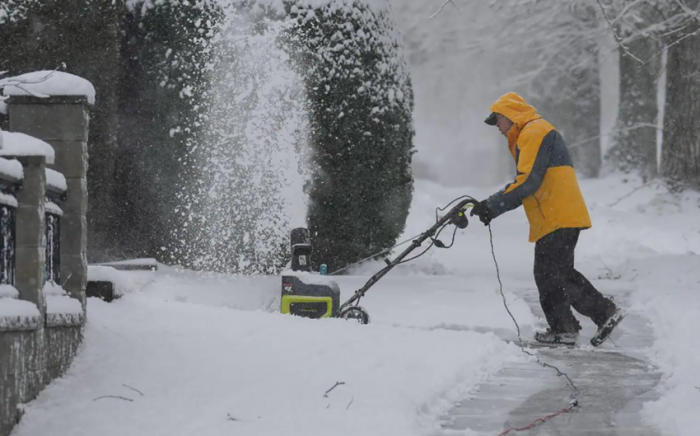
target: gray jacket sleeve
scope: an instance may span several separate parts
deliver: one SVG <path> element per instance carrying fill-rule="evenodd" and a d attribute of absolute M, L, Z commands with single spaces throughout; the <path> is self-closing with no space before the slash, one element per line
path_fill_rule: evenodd
<path fill-rule="evenodd" d="M 550 159 L 558 133 L 556 130 L 552 130 L 543 138 L 539 148 L 531 170 L 526 179 L 520 186 L 505 194 L 505 192 L 512 183 L 507 185 L 500 191 L 485 200 L 488 207 L 492 212 L 494 218 L 504 213 L 519 207 L 524 199 L 534 194 L 540 187 L 545 176 L 550 163 Z M 518 172 L 518 176 L 524 174 Z"/>

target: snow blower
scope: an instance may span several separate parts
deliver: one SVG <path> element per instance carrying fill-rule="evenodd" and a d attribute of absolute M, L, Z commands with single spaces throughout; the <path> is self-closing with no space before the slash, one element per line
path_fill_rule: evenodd
<path fill-rule="evenodd" d="M 465 210 L 478 203 L 473 197 L 464 196 L 454 200 L 445 207 L 436 209 L 436 223 L 423 233 L 332 273 L 336 274 L 358 263 L 383 255 L 404 244 L 411 242 L 410 246 L 392 260 L 384 259 L 387 266 L 375 274 L 343 304 L 339 305 L 340 290 L 336 282 L 325 275 L 312 274 L 310 257 L 312 252 L 309 231 L 303 228 L 293 229 L 290 237 L 292 256 L 292 273 L 287 272 L 282 278 L 281 312 L 312 318 L 320 318 L 335 317 L 354 320 L 367 325 L 370 321 L 369 313 L 359 303 L 369 289 L 396 266 L 409 262 L 423 255 L 432 247 L 445 248 L 452 247 L 457 229 L 464 229 L 469 225 Z M 449 246 L 437 239 L 441 232 L 449 225 L 456 226 Z M 419 247 L 428 239 L 432 240 L 428 247 L 416 256 L 406 259 L 409 254 Z M 438 218 L 438 211 L 447 210 L 454 202 L 458 202 L 443 216 Z"/>
<path fill-rule="evenodd" d="M 339 312 L 340 290 L 336 282 L 324 275 L 311 274 L 311 256 L 312 250 L 309 230 L 301 227 L 291 230 L 290 241 L 292 258 L 291 265 L 292 272 L 287 271 L 282 277 L 281 312 L 309 318 L 324 318 L 337 316 Z"/>

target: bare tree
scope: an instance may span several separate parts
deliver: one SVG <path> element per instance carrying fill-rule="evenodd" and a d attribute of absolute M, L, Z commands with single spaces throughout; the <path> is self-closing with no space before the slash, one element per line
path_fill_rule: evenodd
<path fill-rule="evenodd" d="M 657 176 L 657 149 L 656 126 L 658 114 L 657 97 L 657 88 L 661 70 L 661 57 L 656 55 L 663 47 L 663 43 L 656 33 L 648 29 L 650 25 L 655 24 L 660 11 L 658 5 L 648 1 L 639 2 L 614 0 L 605 5 L 598 0 L 601 11 L 609 25 L 610 29 L 619 45 L 619 77 L 620 101 L 613 142 L 608 158 L 615 167 L 625 172 L 635 172 L 641 175 L 644 181 Z"/>
<path fill-rule="evenodd" d="M 571 150 L 575 165 L 583 176 L 598 177 L 601 165 L 600 126 L 600 82 L 598 64 L 598 55 L 603 34 L 605 30 L 595 1 L 585 0 L 576 2 L 552 0 L 545 1 L 529 0 L 500 0 L 494 6 L 502 21 L 502 25 L 485 24 L 481 30 L 484 36 L 475 40 L 471 47 L 474 52 L 496 50 L 503 54 L 502 70 L 508 73 L 501 82 L 504 89 L 520 90 L 539 109 L 543 116 L 552 122 L 563 135 L 569 144 L 576 144 Z"/>
<path fill-rule="evenodd" d="M 662 173 L 672 189 L 679 190 L 688 187 L 700 190 L 700 98 L 700 55 L 700 23 L 694 22 L 682 32 L 676 33 L 669 39 L 664 127 L 662 155 Z"/>
<path fill-rule="evenodd" d="M 473 53 L 496 50 L 503 55 L 501 84 L 505 87 L 523 91 L 535 104 L 562 132 L 570 145 L 576 166 L 583 175 L 597 176 L 601 163 L 599 134 L 600 96 L 598 57 L 613 54 L 603 52 L 602 38 L 612 31 L 620 58 L 620 102 L 611 157 L 614 165 L 626 171 L 636 171 L 648 180 L 658 174 L 657 151 L 657 92 L 663 51 L 668 49 L 668 59 L 662 161 L 663 176 L 675 186 L 699 186 L 700 148 L 700 108 L 694 96 L 700 84 L 698 52 L 700 45 L 700 0 L 497 0 L 492 7 L 498 12 L 500 23 L 483 23 L 481 30 L 484 36 L 473 40 L 470 49 Z"/>

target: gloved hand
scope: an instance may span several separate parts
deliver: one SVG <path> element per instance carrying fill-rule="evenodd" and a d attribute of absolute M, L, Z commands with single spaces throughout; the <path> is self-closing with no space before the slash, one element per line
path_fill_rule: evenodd
<path fill-rule="evenodd" d="M 470 215 L 472 216 L 477 215 L 484 225 L 488 226 L 493 218 L 493 212 L 489 208 L 485 201 L 482 201 L 473 206 Z"/>
<path fill-rule="evenodd" d="M 461 229 L 465 229 L 468 225 L 467 212 L 465 208 L 462 208 L 456 212 L 450 219 L 450 223 Z"/>

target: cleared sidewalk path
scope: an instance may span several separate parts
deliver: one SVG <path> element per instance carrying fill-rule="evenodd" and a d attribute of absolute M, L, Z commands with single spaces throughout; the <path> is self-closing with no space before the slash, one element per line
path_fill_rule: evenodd
<path fill-rule="evenodd" d="M 507 435 L 542 436 L 661 436 L 658 432 L 644 425 L 639 412 L 644 402 L 656 398 L 654 389 L 661 375 L 645 361 L 642 352 L 652 337 L 644 319 L 630 313 L 612 336 L 618 347 L 609 341 L 596 350 L 587 343 L 593 332 L 593 326 L 584 326 L 579 342 L 581 348 L 536 349 L 542 361 L 556 366 L 569 375 L 579 390 L 579 407 L 572 412 L 559 415 L 529 430 L 520 432 L 512 431 Z M 441 435 L 496 436 L 507 429 L 525 427 L 537 419 L 561 410 L 568 405 L 571 393 L 565 378 L 556 376 L 555 371 L 531 362 L 519 364 L 503 369 L 480 387 L 471 397 L 457 404 L 443 419 Z M 543 317 L 535 290 L 528 290 L 521 293 L 537 315 Z"/>

